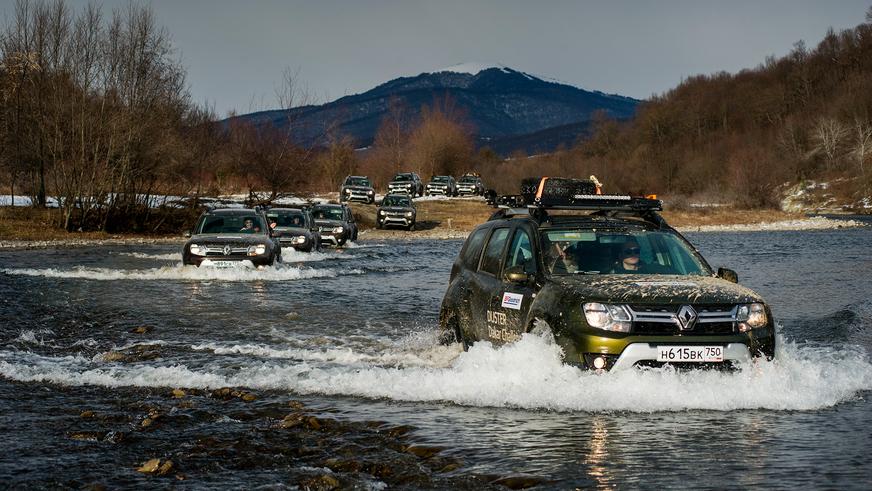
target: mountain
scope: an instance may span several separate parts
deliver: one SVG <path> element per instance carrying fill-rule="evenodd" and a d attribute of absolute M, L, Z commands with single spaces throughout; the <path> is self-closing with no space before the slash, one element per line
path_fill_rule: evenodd
<path fill-rule="evenodd" d="M 359 147 L 370 145 L 382 120 L 388 112 L 390 104 L 400 104 L 412 121 L 419 115 L 423 106 L 430 106 L 439 101 L 450 100 L 465 116 L 473 131 L 479 146 L 491 146 L 500 153 L 507 154 L 519 149 L 529 152 L 549 151 L 561 144 L 567 144 L 586 134 L 589 123 L 595 112 L 601 111 L 610 117 L 623 120 L 632 117 L 639 101 L 631 98 L 586 90 L 535 76 L 500 65 L 463 64 L 417 75 L 394 79 L 363 93 L 344 97 L 323 105 L 299 107 L 287 112 L 278 109 L 236 116 L 257 125 L 271 123 L 283 128 L 289 119 L 295 122 L 295 137 L 299 143 L 309 146 L 324 144 L 327 129 L 332 126 L 336 131 L 351 136 Z"/>

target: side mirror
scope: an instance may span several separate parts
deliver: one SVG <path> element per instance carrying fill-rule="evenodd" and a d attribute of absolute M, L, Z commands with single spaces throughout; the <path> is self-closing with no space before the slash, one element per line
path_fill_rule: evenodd
<path fill-rule="evenodd" d="M 184 235 L 185 238 L 191 238 L 192 234 L 190 230 L 186 230 L 183 235 Z"/>
<path fill-rule="evenodd" d="M 525 272 L 522 266 L 518 265 L 508 268 L 504 273 L 504 279 L 509 282 L 522 284 L 530 282 L 532 275 Z"/>
<path fill-rule="evenodd" d="M 719 267 L 717 273 L 717 277 L 721 278 L 727 281 L 733 282 L 734 283 L 738 283 L 738 277 L 737 273 L 733 270 L 727 268 Z"/>

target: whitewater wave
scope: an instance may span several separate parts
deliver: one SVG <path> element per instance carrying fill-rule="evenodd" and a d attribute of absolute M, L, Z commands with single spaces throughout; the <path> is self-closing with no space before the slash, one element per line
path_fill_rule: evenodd
<path fill-rule="evenodd" d="M 260 270 L 241 265 L 236 267 L 226 268 L 218 268 L 187 266 L 167 266 L 158 268 L 129 270 L 106 268 L 97 268 L 77 267 L 72 269 L 40 268 L 2 269 L 5 274 L 43 277 L 100 280 L 216 280 L 230 282 L 269 281 L 282 281 L 366 274 L 364 270 L 358 269 L 337 270 L 304 268 L 287 265 L 278 265 Z"/>
<path fill-rule="evenodd" d="M 175 261 L 180 262 L 182 261 L 182 257 L 181 253 L 155 254 L 151 254 L 136 252 L 121 252 L 117 255 L 136 258 L 141 259 L 156 260 L 165 261 Z"/>
<path fill-rule="evenodd" d="M 400 367 L 373 366 L 400 360 L 407 364 L 412 357 L 395 354 L 372 355 L 332 350 L 304 354 L 252 345 L 224 346 L 200 345 L 196 349 L 257 356 L 247 362 L 235 358 L 231 364 L 210 363 L 209 368 L 191 368 L 184 365 L 102 364 L 80 357 L 51 358 L 19 353 L 0 353 L 0 375 L 18 381 L 35 381 L 71 385 L 211 388 L 234 386 L 298 393 L 385 398 L 399 401 L 444 402 L 471 406 L 502 407 L 569 412 L 653 412 L 657 411 L 762 409 L 779 410 L 817 410 L 856 398 L 860 392 L 872 389 L 872 368 L 863 350 L 782 343 L 775 362 L 760 361 L 737 372 L 654 370 L 633 370 L 596 374 L 562 364 L 559 349 L 548 336 L 527 335 L 517 343 L 497 348 L 486 342 L 477 343 L 466 353 L 453 348 L 457 356 L 443 367 L 440 356 L 432 354 L 430 364 Z M 418 353 L 416 361 L 427 361 L 428 354 Z"/>

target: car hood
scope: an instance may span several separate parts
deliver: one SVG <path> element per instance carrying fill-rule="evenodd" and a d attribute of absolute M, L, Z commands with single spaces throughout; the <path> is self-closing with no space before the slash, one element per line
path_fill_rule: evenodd
<path fill-rule="evenodd" d="M 743 286 L 715 277 L 660 275 L 605 275 L 589 276 L 577 275 L 575 276 L 558 276 L 552 277 L 555 284 L 574 294 L 580 302 L 597 301 L 606 302 L 656 305 L 673 304 L 728 304 L 758 302 L 764 301 L 757 293 Z"/>
<path fill-rule="evenodd" d="M 333 227 L 344 226 L 344 222 L 337 220 L 316 219 L 315 224 L 322 227 Z"/>
<path fill-rule="evenodd" d="M 271 238 L 263 234 L 221 233 L 223 234 L 200 234 L 194 235 L 189 239 L 188 243 L 194 243 L 217 244 L 225 243 L 232 244 L 259 244 L 269 242 Z"/>
<path fill-rule="evenodd" d="M 391 181 L 390 180 L 389 185 L 414 185 L 414 181 Z"/>
<path fill-rule="evenodd" d="M 284 235 L 292 235 L 297 234 L 297 235 L 310 233 L 309 229 L 297 227 L 277 227 L 273 230 L 280 232 Z"/>
<path fill-rule="evenodd" d="M 410 207 L 400 207 L 390 206 L 388 207 L 379 207 L 378 209 L 379 211 L 394 212 L 415 212 L 415 209 Z"/>

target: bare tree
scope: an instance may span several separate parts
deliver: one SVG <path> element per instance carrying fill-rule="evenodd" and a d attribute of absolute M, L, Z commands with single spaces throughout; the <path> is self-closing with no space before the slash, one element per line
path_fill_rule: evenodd
<path fill-rule="evenodd" d="M 866 175 L 865 166 L 866 162 L 872 157 L 872 124 L 857 118 L 854 123 L 853 129 L 854 137 L 853 146 L 851 154 L 860 172 L 860 177 L 863 188 L 863 196 L 869 196 L 869 180 Z M 869 13 L 872 14 L 872 8 Z"/>
<path fill-rule="evenodd" d="M 816 144 L 815 149 L 819 152 L 823 153 L 827 170 L 835 169 L 836 161 L 840 156 L 849 130 L 843 124 L 834 118 L 822 117 L 817 122 L 813 130 L 813 139 Z"/>

